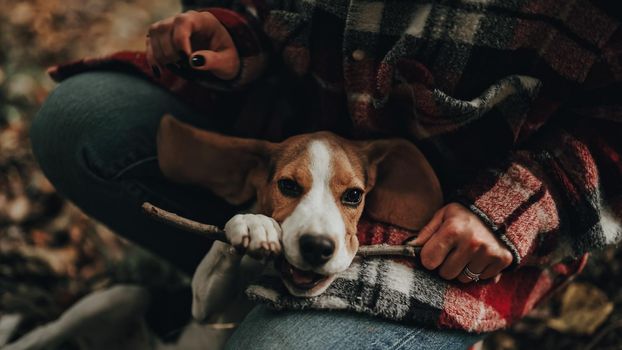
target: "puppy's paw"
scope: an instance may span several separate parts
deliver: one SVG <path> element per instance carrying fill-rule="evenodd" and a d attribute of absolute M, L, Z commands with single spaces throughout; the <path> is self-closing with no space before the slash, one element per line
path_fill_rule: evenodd
<path fill-rule="evenodd" d="M 264 215 L 256 214 L 238 214 L 228 221 L 225 226 L 226 235 L 231 245 L 239 249 L 245 249 L 249 255 L 260 258 L 272 255 L 279 255 L 281 252 L 281 247 L 280 240 L 282 232 L 279 224 L 272 218 Z"/>

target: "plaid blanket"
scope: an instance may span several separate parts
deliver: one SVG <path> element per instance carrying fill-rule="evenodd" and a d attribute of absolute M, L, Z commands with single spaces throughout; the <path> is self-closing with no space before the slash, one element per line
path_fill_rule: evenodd
<path fill-rule="evenodd" d="M 514 254 L 514 266 L 504 273 L 499 283 L 456 284 L 442 280 L 412 261 L 375 258 L 355 261 L 322 296 L 306 299 L 290 297 L 277 279 L 267 276 L 247 290 L 250 297 L 280 308 L 348 309 L 391 319 L 480 332 L 503 328 L 527 313 L 535 304 L 583 267 L 587 252 L 621 240 L 622 196 L 622 46 L 621 14 L 613 1 L 477 0 L 441 1 L 230 1 L 226 3 L 207 1 L 186 1 L 184 6 L 211 11 L 231 33 L 242 60 L 241 73 L 232 82 L 203 77 L 184 79 L 168 71 L 153 82 L 168 87 L 190 103 L 209 112 L 222 93 L 238 96 L 240 107 L 229 115 L 240 120 L 240 134 L 278 140 L 295 133 L 329 129 L 351 138 L 396 136 L 413 140 L 427 156 L 439 176 L 448 201 L 459 201 L 480 217 Z M 55 67 L 50 73 L 58 79 L 89 69 L 130 67 L 151 78 L 142 53 L 120 53 L 110 57 Z M 362 220 L 358 230 L 361 244 L 397 244 L 412 233 L 389 225 Z"/>

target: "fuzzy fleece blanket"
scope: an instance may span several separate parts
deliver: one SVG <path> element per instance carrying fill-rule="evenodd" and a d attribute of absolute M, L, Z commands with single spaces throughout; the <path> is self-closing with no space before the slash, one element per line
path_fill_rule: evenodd
<path fill-rule="evenodd" d="M 268 304 L 276 309 L 317 309 L 346 310 L 370 314 L 395 321 L 478 332 L 486 332 L 506 327 L 523 316 L 554 289 L 567 281 L 569 277 L 581 270 L 587 258 L 568 264 L 557 264 L 548 269 L 522 268 L 503 274 L 498 283 L 489 282 L 464 284 L 447 281 L 419 266 L 416 259 L 363 258 L 357 257 L 349 268 L 338 276 L 330 287 L 320 296 L 309 298 L 300 298 L 290 295 L 278 275 L 270 274 L 263 276 L 245 291 L 250 299 Z M 364 221 L 359 224 L 359 240 L 364 244 L 400 244 L 413 233 L 398 228 Z"/>

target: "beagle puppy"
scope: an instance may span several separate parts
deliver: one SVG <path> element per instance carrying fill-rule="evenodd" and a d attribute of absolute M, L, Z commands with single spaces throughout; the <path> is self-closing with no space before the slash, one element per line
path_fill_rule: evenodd
<path fill-rule="evenodd" d="M 442 204 L 442 194 L 439 182 L 431 166 L 415 145 L 404 139 L 389 139 L 370 141 L 354 141 L 345 139 L 329 132 L 319 132 L 294 136 L 279 143 L 273 143 L 263 140 L 238 138 L 198 129 L 167 115 L 161 121 L 157 141 L 159 166 L 166 177 L 176 182 L 202 186 L 233 204 L 242 204 L 256 198 L 255 212 L 251 214 L 238 214 L 226 223 L 225 231 L 230 244 L 254 257 L 275 256 L 277 268 L 284 284 L 292 295 L 303 297 L 317 296 L 326 290 L 337 274 L 348 268 L 358 250 L 357 225 L 363 212 L 372 219 L 416 231 L 423 227 Z"/>
<path fill-rule="evenodd" d="M 442 195 L 438 179 L 426 159 L 413 144 L 405 140 L 351 141 L 328 132 L 311 133 L 292 137 L 280 143 L 238 138 L 198 129 L 166 115 L 160 123 L 157 140 L 159 166 L 166 177 L 177 182 L 203 186 L 233 204 L 242 204 L 256 198 L 254 214 L 237 214 L 224 226 L 230 245 L 216 241 L 198 267 L 192 280 L 193 298 L 192 312 L 195 319 L 225 325 L 241 321 L 252 306 L 242 293 L 248 283 L 265 269 L 257 257 L 275 257 L 276 269 L 291 295 L 303 297 L 317 296 L 326 290 L 337 274 L 349 268 L 358 248 L 357 224 L 364 211 L 371 219 L 413 230 L 422 228 L 442 204 Z M 34 330 L 6 347 L 12 350 L 33 350 L 56 347 L 68 339 L 77 339 L 85 348 L 102 349 L 221 349 L 233 331 L 229 328 L 214 328 L 212 324 L 188 323 L 176 344 L 166 344 L 155 340 L 142 319 L 149 300 L 148 290 L 137 286 L 116 286 L 107 290 L 90 294 L 64 313 L 58 320 Z"/>

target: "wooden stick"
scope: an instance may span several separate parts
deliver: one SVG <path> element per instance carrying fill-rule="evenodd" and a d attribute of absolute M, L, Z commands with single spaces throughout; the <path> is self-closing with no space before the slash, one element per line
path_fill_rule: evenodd
<path fill-rule="evenodd" d="M 143 202 L 142 207 L 143 211 L 151 217 L 159 221 L 189 232 L 199 234 L 210 238 L 216 240 L 227 242 L 225 232 L 218 227 L 213 225 L 205 224 L 189 219 L 185 218 L 173 213 L 160 208 L 148 202 Z"/>
<path fill-rule="evenodd" d="M 205 236 L 215 240 L 223 241 L 228 243 L 226 236 L 223 230 L 216 226 L 202 223 L 186 218 L 160 208 L 146 201 L 142 206 L 143 211 L 151 217 L 159 221 L 180 229 Z M 356 254 L 362 257 L 385 256 L 416 257 L 422 248 L 419 246 L 377 244 L 379 245 L 374 245 L 360 246 Z"/>
<path fill-rule="evenodd" d="M 379 256 L 395 256 L 412 257 L 416 257 L 419 253 L 422 247 L 418 246 L 402 245 L 397 245 L 380 244 L 376 245 L 359 246 L 356 254 L 362 257 Z"/>

